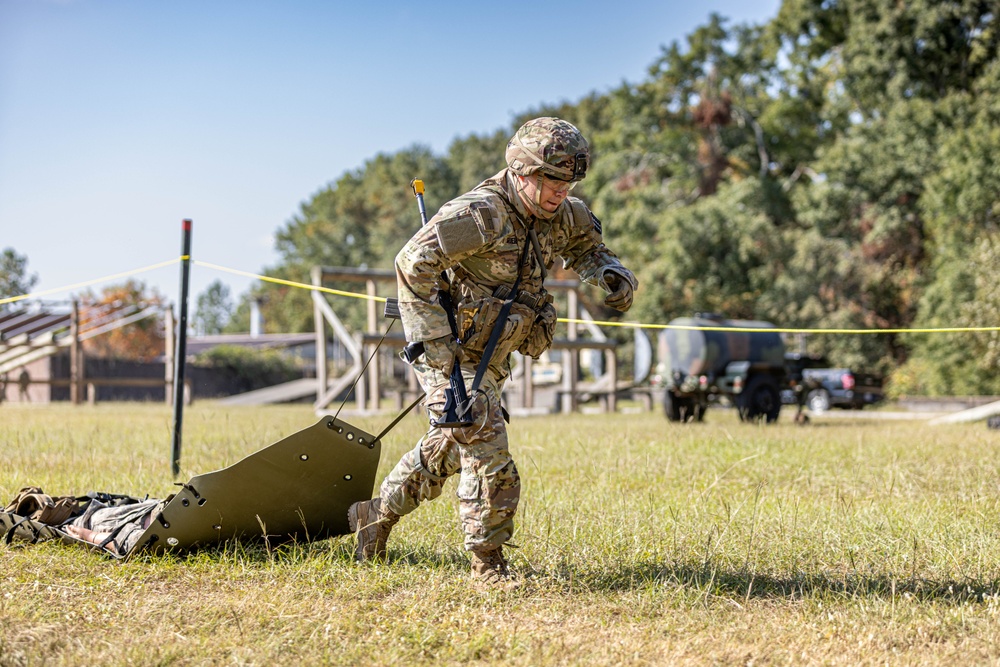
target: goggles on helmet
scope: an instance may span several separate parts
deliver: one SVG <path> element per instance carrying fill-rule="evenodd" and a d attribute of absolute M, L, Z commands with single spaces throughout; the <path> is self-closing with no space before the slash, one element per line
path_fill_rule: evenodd
<path fill-rule="evenodd" d="M 558 194 L 566 194 L 573 190 L 577 184 L 577 181 L 567 181 L 556 179 L 543 175 L 542 180 L 545 187 Z"/>

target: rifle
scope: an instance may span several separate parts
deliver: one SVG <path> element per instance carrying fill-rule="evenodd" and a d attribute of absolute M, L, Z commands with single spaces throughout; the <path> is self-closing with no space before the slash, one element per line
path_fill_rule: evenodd
<path fill-rule="evenodd" d="M 431 425 L 447 428 L 471 426 L 474 422 L 471 409 L 473 402 L 469 398 L 461 368 L 459 356 L 455 355 L 449 378 L 449 386 L 445 391 L 445 403 L 442 417 L 431 419 Z M 451 295 L 446 289 L 440 289 L 438 295 L 438 302 L 445 311 L 453 338 L 457 344 L 461 344 Z M 421 179 L 412 179 L 411 187 L 417 200 L 422 226 L 428 222 L 424 200 L 424 185 Z M 403 356 L 410 364 L 424 352 L 424 342 L 410 342 L 403 350 Z M 390 298 L 386 300 L 385 316 L 399 318 L 398 300 Z M 442 280 L 447 283 L 447 275 L 442 273 Z"/>

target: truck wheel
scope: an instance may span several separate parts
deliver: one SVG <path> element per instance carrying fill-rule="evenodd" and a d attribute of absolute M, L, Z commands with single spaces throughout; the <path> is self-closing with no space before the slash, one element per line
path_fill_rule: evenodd
<path fill-rule="evenodd" d="M 824 389 L 813 389 L 807 396 L 807 404 L 811 412 L 820 413 L 827 411 L 830 407 L 830 394 Z"/>
<path fill-rule="evenodd" d="M 757 421 L 763 418 L 769 423 L 775 422 L 778 418 L 780 411 L 780 394 L 777 382 L 773 377 L 766 375 L 755 375 L 748 383 L 746 388 L 740 395 L 738 400 L 739 416 L 742 421 Z"/>
<path fill-rule="evenodd" d="M 680 420 L 685 423 L 692 421 L 694 414 L 695 405 L 696 403 L 694 398 L 689 397 L 678 401 L 679 404 Z"/>
<path fill-rule="evenodd" d="M 668 421 L 675 422 L 681 421 L 681 412 L 680 399 L 672 395 L 671 391 L 667 390 L 664 395 L 664 411 Z"/>

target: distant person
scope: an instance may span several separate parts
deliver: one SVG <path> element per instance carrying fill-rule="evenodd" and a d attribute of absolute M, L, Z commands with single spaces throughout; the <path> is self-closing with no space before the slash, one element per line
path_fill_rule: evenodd
<path fill-rule="evenodd" d="M 30 374 L 27 369 L 22 369 L 18 379 L 19 389 L 19 399 L 23 402 L 31 402 L 31 399 L 29 390 L 31 382 Z"/>
<path fill-rule="evenodd" d="M 415 351 L 412 365 L 426 396 L 432 424 L 424 437 L 398 463 L 383 481 L 377 498 L 351 505 L 348 515 L 351 530 L 356 532 L 358 560 L 384 559 L 389 532 L 401 516 L 414 511 L 422 501 L 438 498 L 448 477 L 459 473 L 457 492 L 465 547 L 471 554 L 474 581 L 500 589 L 518 585 L 502 550 L 512 537 L 520 490 L 519 474 L 509 449 L 501 398 L 510 371 L 509 354 L 515 351 L 537 358 L 552 345 L 557 316 L 551 297 L 542 286 L 546 273 L 559 260 L 586 282 L 608 291 L 605 304 L 622 312 L 630 309 L 637 279 L 603 243 L 601 223 L 581 200 L 568 194 L 586 175 L 590 164 L 589 145 L 576 126 L 556 118 L 538 118 L 525 123 L 508 142 L 505 155 L 507 168 L 446 205 L 402 247 L 396 258 L 399 309 L 409 349 Z M 434 422 L 443 416 L 444 396 L 456 357 L 459 361 L 469 391 L 504 303 L 517 292 L 477 393 L 472 427 L 437 427 Z M 446 310 L 437 299 L 440 290 L 450 293 L 461 341 L 454 339 Z"/>
<path fill-rule="evenodd" d="M 6 400 L 6 393 L 8 381 L 8 377 L 7 372 L 0 374 L 0 405 Z"/>

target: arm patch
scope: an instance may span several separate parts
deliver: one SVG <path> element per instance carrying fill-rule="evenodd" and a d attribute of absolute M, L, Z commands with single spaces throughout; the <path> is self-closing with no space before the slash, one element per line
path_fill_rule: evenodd
<path fill-rule="evenodd" d="M 460 256 L 480 248 L 496 239 L 500 230 L 500 216 L 488 202 L 477 201 L 470 204 L 468 208 L 456 216 L 440 220 L 437 224 L 437 238 L 443 252 L 450 257 Z"/>
<path fill-rule="evenodd" d="M 595 216 L 591 210 L 590 214 L 594 227 L 598 234 L 602 235 L 603 234 L 601 221 Z"/>
<path fill-rule="evenodd" d="M 592 227 L 599 236 L 603 234 L 601 222 L 586 205 L 583 201 L 575 198 L 571 198 L 566 200 L 570 204 L 573 220 L 573 225 L 582 228 L 587 228 Z"/>

